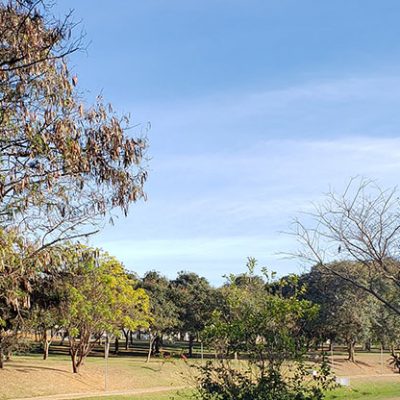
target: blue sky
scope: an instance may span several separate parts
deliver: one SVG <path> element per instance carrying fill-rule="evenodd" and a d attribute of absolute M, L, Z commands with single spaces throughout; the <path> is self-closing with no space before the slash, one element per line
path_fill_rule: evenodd
<path fill-rule="evenodd" d="M 149 121 L 149 179 L 146 189 L 149 201 L 132 206 L 128 218 L 121 218 L 90 241 L 120 258 L 127 267 L 141 274 L 150 269 L 156 269 L 171 277 L 179 270 L 194 270 L 217 284 L 222 281 L 222 275 L 243 270 L 247 256 L 257 257 L 260 263 L 281 274 L 301 271 L 303 267 L 298 261 L 284 259 L 279 253 L 292 251 L 297 245 L 292 238 L 280 233 L 288 229 L 292 218 L 309 209 L 331 187 L 341 190 L 352 176 L 363 175 L 377 180 L 384 186 L 397 185 L 400 167 L 400 27 L 398 20 L 400 5 L 399 1 L 339 0 L 334 1 L 304 0 L 245 1 L 233 0 L 158 0 L 134 1 L 72 0 L 58 3 L 57 11 L 60 15 L 73 8 L 85 32 L 89 50 L 75 55 L 70 60 L 89 102 L 100 92 L 120 111 L 131 114 L 132 121 L 139 124 L 136 132 L 145 131 Z"/>

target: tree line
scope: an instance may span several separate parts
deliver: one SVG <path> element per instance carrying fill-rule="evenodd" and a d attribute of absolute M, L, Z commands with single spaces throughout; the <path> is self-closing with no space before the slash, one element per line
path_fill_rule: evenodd
<path fill-rule="evenodd" d="M 294 300 L 303 306 L 305 316 L 301 318 L 293 336 L 304 341 L 302 345 L 307 351 L 326 350 L 335 344 L 347 347 L 349 361 L 355 361 L 355 349 L 357 344 L 370 351 L 373 345 L 388 349 L 394 353 L 400 342 L 399 317 L 371 295 L 341 278 L 338 274 L 351 269 L 358 279 L 362 269 L 358 264 L 339 262 L 332 264 L 328 267 L 338 273 L 331 273 L 318 264 L 302 275 L 290 275 L 279 279 L 265 270 L 259 276 L 255 272 L 256 260 L 249 258 L 247 273 L 229 276 L 226 283 L 219 287 L 213 287 L 206 279 L 193 272 L 180 272 L 175 279 L 170 279 L 155 271 L 150 271 L 140 278 L 131 272 L 127 272 L 116 258 L 100 250 L 80 245 L 69 245 L 62 248 L 63 255 L 58 254 L 60 247 L 53 253 L 51 269 L 40 271 L 18 288 L 18 306 L 11 302 L 1 302 L 0 353 L 0 363 L 24 345 L 24 333 L 35 333 L 40 336 L 44 359 L 48 356 L 50 346 L 56 335 L 62 332 L 67 340 L 74 373 L 78 371 L 85 359 L 101 339 L 115 340 L 118 348 L 120 336 L 124 336 L 126 349 L 132 333 L 138 331 L 148 335 L 148 362 L 151 356 L 161 354 L 165 338 L 187 340 L 187 356 L 192 358 L 194 343 L 200 340 L 222 358 L 230 358 L 249 354 L 238 346 L 229 344 L 230 335 L 249 334 L 246 319 L 266 296 L 270 299 Z M 229 319 L 236 313 L 232 311 L 239 305 L 243 307 L 247 301 L 249 310 L 232 326 Z M 396 288 L 392 286 L 384 289 L 396 297 Z M 13 260 L 18 263 L 19 254 L 13 251 Z M 257 337 L 260 333 L 255 326 L 253 334 Z M 232 298 L 238 304 L 232 307 Z"/>

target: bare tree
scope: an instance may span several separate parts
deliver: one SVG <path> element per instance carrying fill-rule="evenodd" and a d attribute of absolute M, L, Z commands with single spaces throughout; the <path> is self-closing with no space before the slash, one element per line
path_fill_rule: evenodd
<path fill-rule="evenodd" d="M 397 188 L 383 189 L 373 181 L 359 178 L 352 178 L 342 195 L 332 191 L 328 192 L 323 202 L 315 206 L 314 212 L 308 214 L 307 222 L 295 220 L 293 226 L 293 233 L 301 245 L 301 249 L 296 255 L 307 262 L 320 265 L 330 272 L 366 291 L 383 303 L 395 313 L 400 315 L 400 307 L 393 295 L 400 286 L 400 204 Z M 334 261 L 343 261 L 352 262 L 352 268 L 341 270 L 334 268 Z M 358 265 L 360 274 L 354 274 L 354 264 Z"/>

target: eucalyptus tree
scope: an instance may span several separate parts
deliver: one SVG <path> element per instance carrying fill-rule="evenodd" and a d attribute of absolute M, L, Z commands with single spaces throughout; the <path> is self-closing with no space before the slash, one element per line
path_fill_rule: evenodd
<path fill-rule="evenodd" d="M 134 138 L 125 134 L 130 122 L 126 116 L 119 117 L 100 97 L 94 106 L 86 104 L 78 90 L 78 78 L 69 71 L 67 55 L 79 48 L 81 42 L 69 39 L 73 26 L 70 15 L 60 22 L 50 14 L 50 3 L 46 1 L 10 0 L 0 2 L 0 36 L 2 40 L 0 59 L 0 212 L 2 226 L 18 226 L 25 234 L 29 233 L 40 241 L 39 249 L 61 240 L 69 239 L 96 231 L 92 224 L 100 221 L 102 216 L 117 206 L 126 214 L 130 203 L 144 196 L 142 188 L 147 175 L 142 163 L 146 142 L 145 138 Z"/>
<path fill-rule="evenodd" d="M 7 307 L 7 315 L 15 314 L 20 322 L 23 308 L 28 305 L 30 286 L 29 282 L 37 272 L 50 270 L 64 254 L 61 244 L 99 231 L 107 216 L 112 217 L 113 210 L 120 209 L 126 216 L 130 204 L 144 197 L 143 186 L 147 176 L 145 165 L 146 138 L 140 134 L 136 138 L 126 132 L 130 125 L 128 117 L 119 115 L 99 97 L 93 106 L 86 103 L 81 93 L 77 75 L 70 70 L 68 56 L 82 47 L 81 35 L 75 36 L 71 14 L 60 20 L 53 16 L 51 10 L 52 2 L 45 0 L 0 0 L 0 230 L 0 240 L 5 241 L 7 250 L 0 252 L 0 299 Z M 2 312 L 0 319 L 4 321 L 6 313 Z"/>

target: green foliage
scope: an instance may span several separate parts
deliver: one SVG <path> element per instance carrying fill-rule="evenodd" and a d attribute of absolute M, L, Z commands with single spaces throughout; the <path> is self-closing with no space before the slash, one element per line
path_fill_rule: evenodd
<path fill-rule="evenodd" d="M 242 371 L 236 367 L 228 364 L 221 360 L 217 363 L 209 362 L 204 366 L 199 367 L 200 373 L 200 378 L 198 384 L 198 390 L 194 393 L 193 398 L 201 400 L 320 400 L 325 397 L 324 392 L 334 386 L 333 379 L 328 364 L 323 362 L 315 377 L 311 379 L 309 372 L 301 362 L 293 365 L 294 375 L 285 377 L 276 369 L 269 369 L 263 376 L 255 376 L 254 369 L 250 368 L 244 371 Z"/>
<path fill-rule="evenodd" d="M 171 282 L 172 294 L 172 299 L 178 310 L 179 316 L 179 326 L 181 331 L 189 334 L 189 356 L 192 356 L 192 347 L 195 337 L 204 329 L 205 325 L 209 319 L 214 308 L 214 292 L 206 279 L 194 273 L 184 272 L 180 272 L 177 278 Z"/>
<path fill-rule="evenodd" d="M 364 290 L 360 289 L 333 272 L 341 274 L 346 273 L 348 277 L 349 274 L 358 275 L 358 279 L 362 279 L 362 276 L 365 271 L 362 266 L 347 262 L 343 263 L 332 263 L 329 270 L 318 266 L 313 267 L 310 272 L 302 277 L 302 282 L 306 284 L 308 289 L 303 297 L 307 298 L 320 306 L 320 310 L 317 318 L 308 327 L 311 336 L 320 340 L 325 340 L 329 339 L 344 343 L 348 346 L 349 356 L 349 360 L 354 361 L 354 348 L 356 343 L 366 340 L 372 336 L 372 329 L 375 319 L 378 314 L 378 304 L 376 300 Z"/>
<path fill-rule="evenodd" d="M 283 296 L 281 290 L 288 282 L 275 282 L 273 276 L 264 269 L 264 280 L 260 282 L 260 277 L 254 278 L 255 260 L 249 259 L 249 273 L 240 275 L 240 279 L 232 275 L 222 290 L 223 305 L 221 309 L 213 313 L 211 323 L 207 326 L 205 335 L 208 342 L 216 348 L 223 357 L 218 363 L 209 363 L 204 367 L 200 367 L 197 398 L 201 399 L 236 400 L 258 399 L 262 400 L 323 399 L 323 390 L 333 384 L 328 365 L 324 361 L 316 378 L 312 380 L 307 378 L 308 373 L 305 367 L 304 358 L 307 349 L 305 345 L 305 333 L 302 328 L 304 319 L 313 319 L 319 309 L 309 301 L 299 298 L 298 293 L 302 293 L 303 289 L 295 290 L 293 295 Z M 233 352 L 237 356 L 242 353 L 249 366 L 244 371 L 230 361 Z M 283 374 L 284 362 L 291 365 L 289 374 Z"/>
<path fill-rule="evenodd" d="M 62 320 L 62 326 L 66 328 L 69 334 L 70 348 L 74 371 L 77 372 L 77 370 L 91 350 L 94 344 L 104 334 L 118 333 L 121 328 L 135 329 L 148 326 L 149 299 L 145 291 L 141 288 L 135 289 L 135 282 L 128 277 L 119 261 L 105 253 L 101 253 L 97 250 L 80 246 L 75 246 L 67 249 L 69 260 L 65 266 L 64 274 L 62 278 L 66 294 L 65 302 L 62 306 L 63 313 Z"/>
<path fill-rule="evenodd" d="M 147 316 L 149 308 L 149 298 L 143 289 L 134 289 L 135 282 L 128 278 L 120 262 L 106 253 L 101 254 L 96 250 L 88 248 L 74 247 L 68 250 L 71 254 L 71 264 L 67 266 L 66 274 L 64 280 L 67 296 L 67 305 L 64 312 L 64 326 L 71 330 L 75 328 L 79 331 L 88 327 L 95 336 L 104 332 L 116 332 L 122 326 L 132 330 L 148 326 Z"/>
<path fill-rule="evenodd" d="M 265 271 L 266 282 L 261 286 L 258 277 L 255 281 L 251 273 L 247 275 L 247 284 L 243 284 L 243 279 L 238 287 L 236 277 L 231 277 L 227 284 L 221 289 L 223 302 L 222 308 L 214 312 L 211 321 L 206 330 L 206 336 L 212 344 L 216 345 L 228 355 L 233 352 L 247 351 L 258 362 L 268 361 L 278 365 L 287 358 L 302 354 L 302 335 L 301 326 L 298 322 L 303 318 L 312 319 L 319 309 L 309 301 L 300 299 L 297 294 L 287 297 L 282 296 L 280 291 L 276 291 L 276 287 L 266 284 L 273 278 Z"/>
<path fill-rule="evenodd" d="M 150 311 L 151 315 L 150 328 L 153 333 L 160 334 L 176 331 L 179 326 L 178 313 L 178 309 L 173 300 L 173 295 L 169 280 L 165 277 L 154 271 L 149 271 L 143 278 L 141 282 L 137 284 L 144 289 L 149 296 L 150 302 Z"/>
<path fill-rule="evenodd" d="M 400 316 L 389 309 L 385 305 L 381 305 L 377 310 L 373 323 L 372 330 L 373 338 L 378 341 L 382 345 L 391 348 L 391 349 L 398 348 L 400 341 Z"/>

